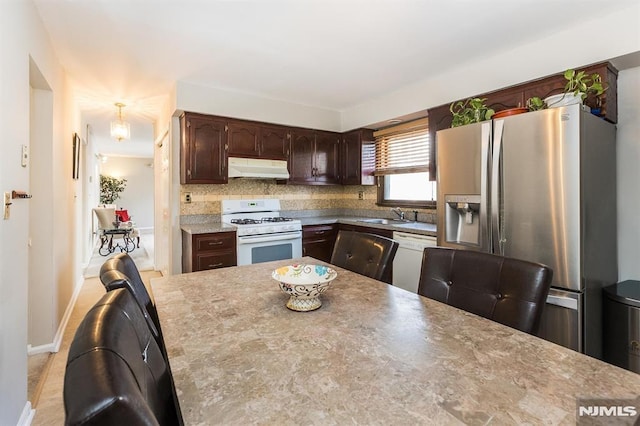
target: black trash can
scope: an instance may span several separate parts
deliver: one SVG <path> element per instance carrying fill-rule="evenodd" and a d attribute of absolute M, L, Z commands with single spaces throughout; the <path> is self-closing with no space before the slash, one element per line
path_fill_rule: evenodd
<path fill-rule="evenodd" d="M 640 374 L 640 281 L 630 280 L 608 286 L 603 288 L 604 295 L 603 300 L 603 357 L 605 361 Z"/>

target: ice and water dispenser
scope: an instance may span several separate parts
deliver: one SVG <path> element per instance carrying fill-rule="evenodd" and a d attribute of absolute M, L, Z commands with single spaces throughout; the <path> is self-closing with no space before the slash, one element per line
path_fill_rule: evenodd
<path fill-rule="evenodd" d="M 480 246 L 480 217 L 481 195 L 445 195 L 445 241 L 449 243 L 476 246 Z"/>

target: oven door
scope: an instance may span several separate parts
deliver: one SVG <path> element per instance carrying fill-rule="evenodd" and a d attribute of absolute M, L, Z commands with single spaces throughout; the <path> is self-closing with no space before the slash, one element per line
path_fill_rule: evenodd
<path fill-rule="evenodd" d="M 302 255 L 302 231 L 293 231 L 273 234 L 249 236 L 242 236 L 237 238 L 237 265 L 245 265 L 301 257 Z"/>

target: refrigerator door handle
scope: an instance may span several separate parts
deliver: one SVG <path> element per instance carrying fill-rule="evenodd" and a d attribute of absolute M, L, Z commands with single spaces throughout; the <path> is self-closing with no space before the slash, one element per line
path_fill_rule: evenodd
<path fill-rule="evenodd" d="M 502 195 L 501 193 L 502 187 L 500 180 L 500 165 L 502 154 L 502 140 L 504 120 L 496 120 L 494 123 L 493 156 L 492 163 L 491 194 L 491 213 L 493 248 L 493 252 L 504 256 L 504 240 L 502 234 L 500 219 L 501 214 L 500 209 L 500 202 Z"/>
<path fill-rule="evenodd" d="M 491 246 L 492 244 L 491 235 L 491 219 L 489 214 L 490 210 L 489 205 L 489 181 L 491 157 L 491 130 L 492 126 L 491 121 L 482 123 L 481 134 L 481 179 L 480 222 L 480 242 L 481 248 L 485 251 L 492 252 Z"/>

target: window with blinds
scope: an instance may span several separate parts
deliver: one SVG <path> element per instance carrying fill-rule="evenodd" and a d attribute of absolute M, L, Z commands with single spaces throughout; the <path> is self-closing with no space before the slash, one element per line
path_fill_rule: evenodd
<path fill-rule="evenodd" d="M 417 208 L 426 208 L 435 206 L 436 186 L 430 174 L 432 167 L 431 146 L 428 129 L 428 120 L 424 118 L 374 132 L 376 142 L 375 157 L 375 172 L 378 182 L 378 189 L 377 204 L 387 206 L 403 206 Z"/>
<path fill-rule="evenodd" d="M 376 143 L 376 156 L 375 175 L 379 176 L 391 174 L 429 172 L 430 150 L 428 127 L 428 120 L 424 118 L 374 132 Z"/>

